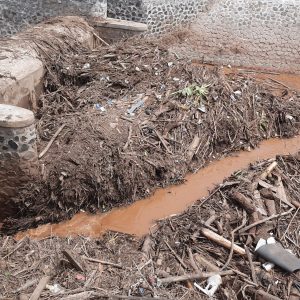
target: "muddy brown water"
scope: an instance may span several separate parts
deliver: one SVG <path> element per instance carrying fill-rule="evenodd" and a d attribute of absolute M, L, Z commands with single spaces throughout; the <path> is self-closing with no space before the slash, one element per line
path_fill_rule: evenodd
<path fill-rule="evenodd" d="M 193 174 L 188 175 L 184 184 L 179 185 L 157 190 L 151 197 L 136 202 L 126 207 L 122 208 L 114 209 L 108 213 L 92 215 L 85 212 L 81 212 L 77 214 L 70 220 L 55 224 L 48 224 L 17 234 L 15 238 L 19 239 L 27 235 L 32 238 L 39 239 L 45 238 L 51 236 L 58 236 L 63 237 L 79 235 L 94 237 L 99 237 L 104 233 L 108 231 L 115 231 L 140 236 L 147 234 L 149 230 L 154 229 L 156 220 L 162 219 L 182 212 L 198 200 L 208 196 L 210 191 L 227 177 L 239 170 L 245 168 L 251 163 L 265 159 L 273 158 L 277 155 L 281 155 L 294 154 L 300 151 L 300 136 L 289 139 L 273 139 L 262 142 L 258 148 L 249 152 L 237 152 L 221 160 L 212 162 L 206 167 Z"/>

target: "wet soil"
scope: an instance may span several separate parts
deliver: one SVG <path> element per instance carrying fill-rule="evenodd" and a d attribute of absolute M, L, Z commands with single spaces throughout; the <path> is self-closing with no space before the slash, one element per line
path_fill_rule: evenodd
<path fill-rule="evenodd" d="M 60 221 L 71 217 L 80 210 L 92 212 L 105 212 L 113 208 L 151 195 L 156 189 L 183 182 L 186 174 L 198 170 L 209 162 L 225 156 L 235 151 L 254 149 L 260 141 L 274 137 L 291 137 L 299 133 L 300 115 L 300 103 L 298 94 L 293 91 L 276 96 L 267 86 L 243 75 L 225 75 L 221 69 L 196 66 L 191 62 L 178 59 L 162 46 L 162 41 L 129 40 L 120 44 L 91 51 L 73 48 L 60 49 L 62 54 L 59 59 L 43 44 L 47 69 L 45 84 L 45 94 L 41 97 L 36 115 L 38 119 L 39 149 L 40 153 L 58 129 L 65 124 L 63 130 L 40 163 L 44 165 L 42 178 L 37 178 L 19 191 L 18 214 L 7 220 L 2 229 L 9 234 L 45 223 Z M 142 102 L 132 115 L 127 110 Z"/>
<path fill-rule="evenodd" d="M 23 238 L 17 242 L 10 237 L 0 237 L 0 264 L 2 272 L 0 274 L 0 297 L 28 297 L 32 294 L 40 279 L 45 275 L 49 276 L 49 283 L 42 293 L 40 299 L 115 299 L 133 297 L 168 299 L 207 299 L 207 296 L 195 287 L 194 282 L 204 288 L 207 283 L 205 276 L 213 271 L 222 275 L 222 282 L 214 297 L 221 300 L 244 299 L 259 299 L 290 300 L 299 299 L 299 273 L 288 274 L 277 266 L 267 273 L 262 266 L 265 261 L 255 253 L 256 244 L 260 238 L 266 239 L 272 235 L 284 248 L 290 249 L 298 258 L 300 254 L 299 245 L 299 221 L 300 155 L 277 156 L 276 158 L 251 164 L 247 169 L 236 172 L 213 190 L 208 197 L 197 202 L 182 214 L 160 221 L 156 230 L 142 240 L 126 235 L 114 232 L 106 233 L 100 240 L 81 236 L 58 238 L 53 236 L 39 240 Z M 238 254 L 213 241 L 203 234 L 203 228 L 209 229 L 244 249 L 248 247 L 250 255 Z M 248 206 L 234 199 L 234 194 L 244 195 L 248 202 Z M 64 254 L 66 250 L 73 256 L 69 260 Z M 253 224 L 255 216 L 260 221 L 260 225 Z M 274 204 L 270 210 L 270 201 Z"/>
<path fill-rule="evenodd" d="M 115 209 L 106 214 L 101 214 L 93 215 L 83 212 L 76 214 L 71 220 L 56 224 L 51 224 L 40 226 L 36 229 L 32 229 L 25 232 L 20 232 L 15 236 L 18 240 L 26 236 L 36 239 L 40 239 L 52 236 L 57 236 L 64 237 L 80 235 L 97 238 L 109 231 L 115 231 L 140 236 L 140 237 L 154 230 L 154 221 L 180 213 L 188 207 L 198 200 L 208 196 L 210 190 L 222 182 L 224 178 L 237 171 L 246 167 L 250 164 L 260 160 L 273 158 L 277 155 L 281 155 L 294 154 L 300 151 L 300 137 L 299 136 L 289 139 L 275 139 L 262 142 L 255 150 L 235 153 L 218 161 L 212 162 L 206 167 L 200 170 L 195 174 L 191 174 L 186 177 L 184 184 L 169 187 L 164 189 L 158 190 L 150 197 L 136 202 L 125 208 Z"/>

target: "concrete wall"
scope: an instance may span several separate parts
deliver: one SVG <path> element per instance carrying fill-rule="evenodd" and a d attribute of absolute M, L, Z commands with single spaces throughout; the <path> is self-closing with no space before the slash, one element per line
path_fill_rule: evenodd
<path fill-rule="evenodd" d="M 83 15 L 106 16 L 107 8 L 107 0 L 0 0 L 0 36 L 7 36 L 16 33 L 32 24 L 36 24 L 50 17 L 68 15 Z"/>

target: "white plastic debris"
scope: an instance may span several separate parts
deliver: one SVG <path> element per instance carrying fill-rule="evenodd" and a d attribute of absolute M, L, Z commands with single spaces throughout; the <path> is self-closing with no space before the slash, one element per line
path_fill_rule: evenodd
<path fill-rule="evenodd" d="M 94 106 L 96 110 L 101 110 L 99 111 L 104 112 L 107 110 L 100 104 L 98 103 L 94 105 Z"/>
<path fill-rule="evenodd" d="M 91 67 L 90 63 L 88 63 L 84 64 L 85 65 L 81 68 L 84 69 L 89 69 Z"/>
<path fill-rule="evenodd" d="M 239 90 L 238 90 L 233 93 L 237 96 L 241 96 L 242 94 L 243 93 Z"/>
<path fill-rule="evenodd" d="M 64 290 L 59 284 L 56 284 L 52 285 L 46 285 L 46 287 L 52 294 L 56 294 L 64 291 Z"/>
<path fill-rule="evenodd" d="M 268 244 L 275 244 L 276 242 L 275 238 L 272 236 L 267 239 L 268 240 L 262 239 L 260 239 L 257 244 L 255 250 L 256 251 L 261 247 Z M 275 266 L 276 265 L 270 262 L 265 262 L 262 266 L 267 272 L 271 271 Z"/>
<path fill-rule="evenodd" d="M 175 78 L 174 76 L 173 81 L 177 81 L 176 82 L 180 81 L 180 79 L 176 77 Z"/>
<path fill-rule="evenodd" d="M 222 279 L 220 275 L 215 275 L 210 277 L 209 277 L 207 281 L 207 285 L 204 290 L 200 285 L 198 285 L 195 281 L 194 286 L 197 288 L 205 294 L 210 297 L 212 297 L 218 289 L 219 287 L 222 283 Z"/>
<path fill-rule="evenodd" d="M 171 67 L 173 66 L 173 62 L 168 62 L 168 66 Z"/>
<path fill-rule="evenodd" d="M 204 113 L 208 112 L 207 111 L 205 106 L 202 102 L 198 108 L 198 110 Z"/>

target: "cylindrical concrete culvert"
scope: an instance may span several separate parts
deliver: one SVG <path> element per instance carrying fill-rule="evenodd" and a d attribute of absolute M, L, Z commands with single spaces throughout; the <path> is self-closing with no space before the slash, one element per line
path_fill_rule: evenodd
<path fill-rule="evenodd" d="M 32 111 L 22 108 L 10 105 L 0 104 L 0 222 L 15 212 L 15 198 L 19 188 L 33 176 L 37 175 L 37 161 L 38 159 L 36 145 L 36 135 L 34 121 L 34 115 Z"/>

